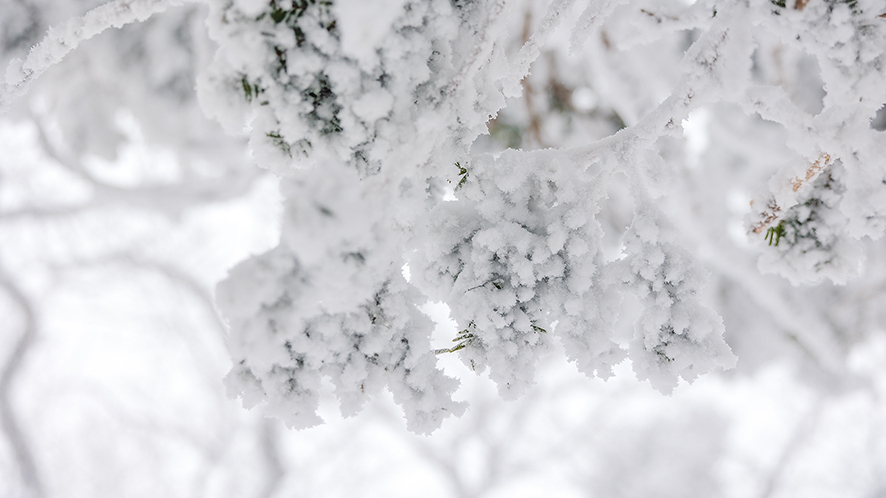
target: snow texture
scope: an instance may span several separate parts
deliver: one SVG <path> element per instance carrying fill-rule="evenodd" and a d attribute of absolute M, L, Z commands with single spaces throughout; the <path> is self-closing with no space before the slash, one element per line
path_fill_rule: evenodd
<path fill-rule="evenodd" d="M 760 259 L 760 270 L 782 274 L 796 284 L 816 282 L 825 277 L 840 285 L 857 275 L 864 255 L 856 240 L 865 236 L 877 238 L 883 235 L 885 209 L 882 186 L 885 173 L 883 134 L 869 125 L 886 98 L 886 32 L 882 15 L 886 9 L 886 2 L 874 0 L 851 2 L 809 2 L 802 10 L 778 8 L 778 16 L 760 16 L 761 27 L 775 33 L 785 45 L 799 48 L 816 58 L 825 91 L 821 111 L 814 115 L 796 106 L 784 92 L 772 87 L 753 88 L 741 103 L 747 109 L 784 126 L 788 145 L 801 157 L 777 173 L 768 184 L 768 192 L 758 195 L 748 222 L 753 233 L 784 232 L 779 243 L 769 244 Z"/>
<path fill-rule="evenodd" d="M 627 256 L 618 267 L 621 280 L 631 287 L 640 299 L 643 311 L 635 327 L 635 335 L 630 348 L 634 368 L 640 379 L 649 379 L 653 386 L 664 392 L 670 392 L 677 384 L 678 376 L 692 382 L 698 375 L 719 368 L 732 368 L 737 360 L 722 337 L 724 330 L 722 319 L 713 311 L 698 301 L 698 293 L 708 280 L 708 274 L 687 251 L 673 243 L 673 234 L 667 221 L 660 219 L 648 208 L 639 210 L 625 238 L 625 252 Z"/>
<path fill-rule="evenodd" d="M 601 226 L 594 218 L 603 194 L 600 166 L 560 168 L 555 151 L 518 152 L 508 150 L 498 157 L 480 156 L 464 167 L 457 193 L 459 201 L 442 203 L 430 213 L 423 244 L 410 264 L 418 286 L 432 298 L 449 304 L 454 318 L 467 337 L 459 354 L 474 370 L 489 367 L 502 395 L 510 398 L 522 393 L 532 384 L 535 364 L 556 335 L 562 339 L 570 358 L 587 374 L 610 375 L 611 367 L 624 357 L 607 333 L 617 315 L 620 299 L 610 283 L 602 279 Z"/>
<path fill-rule="evenodd" d="M 367 396 L 386 384 L 395 392 L 413 429 L 427 432 L 460 407 L 449 399 L 455 384 L 434 368 L 426 325 L 414 311 L 421 297 L 446 301 L 461 331 L 450 349 L 474 369 L 488 371 L 504 397 L 517 397 L 532 384 L 537 361 L 559 339 L 583 373 L 608 377 L 613 366 L 630 353 L 638 373 L 664 392 L 672 389 L 678 377 L 686 379 L 733 363 L 719 317 L 694 299 L 706 279 L 697 260 L 658 236 L 658 220 L 641 213 L 626 236 L 626 259 L 611 263 L 603 257 L 602 227 L 595 217 L 605 199 L 605 183 L 623 161 L 635 161 L 660 135 L 675 133 L 673 123 L 719 90 L 739 95 L 746 78 L 732 78 L 749 67 L 746 12 L 738 8 L 720 15 L 713 29 L 686 53 L 686 74 L 675 95 L 620 139 L 577 151 L 508 151 L 498 156 L 469 156 L 467 148 L 518 86 L 543 42 L 572 4 L 554 1 L 539 29 L 510 64 L 501 49 L 508 19 L 506 2 L 405 1 L 385 4 L 372 27 L 358 21 L 365 6 L 324 2 L 273 2 L 262 14 L 228 3 L 213 3 L 211 30 L 221 47 L 199 90 L 205 108 L 234 132 L 247 127 L 256 161 L 283 176 L 286 207 L 281 246 L 240 266 L 219 287 L 219 308 L 231 320 L 232 346 L 237 366 L 228 379 L 232 394 L 241 394 L 249 404 L 264 398 L 270 410 L 297 427 L 315 424 L 320 376 L 332 379 L 346 415 L 357 411 Z M 624 291 L 636 292 L 647 309 L 637 325 L 637 338 L 624 350 L 611 335 Z M 618 8 L 617 1 L 587 8 L 573 33 L 573 45 Z M 649 185 L 657 179 L 653 167 L 624 170 Z M 455 187 L 457 200 L 442 202 L 443 179 Z M 404 282 L 398 272 L 407 257 L 415 282 Z M 381 352 L 361 349 L 364 343 L 389 345 Z"/>
<path fill-rule="evenodd" d="M 249 124 L 252 149 L 258 163 L 283 176 L 286 202 L 281 246 L 244 264 L 219 286 L 219 307 L 231 321 L 234 358 L 240 362 L 228 381 L 232 394 L 264 393 L 269 409 L 295 427 L 314 425 L 321 377 L 332 379 L 346 416 L 357 412 L 368 397 L 386 385 L 406 411 L 409 428 L 420 433 L 435 429 L 445 417 L 464 409 L 450 399 L 457 383 L 438 370 L 429 343 L 431 324 L 417 309 L 422 295 L 400 275 L 416 220 L 433 204 L 441 181 L 433 177 L 433 168 L 464 154 L 489 117 L 505 104 L 494 74 L 510 74 L 500 48 L 494 43 L 495 21 L 503 13 L 502 3 L 385 2 L 377 22 L 367 26 L 359 13 L 370 5 L 351 10 L 345 2 L 273 2 L 259 15 L 239 9 L 238 4 L 214 3 L 210 29 L 221 45 L 215 61 L 198 88 L 205 107 L 233 131 Z M 259 282 L 250 280 L 258 268 L 277 268 Z M 258 304 L 253 301 L 266 285 L 275 290 Z"/>
<path fill-rule="evenodd" d="M 229 344 L 235 365 L 226 381 L 229 392 L 299 428 L 315 425 L 323 378 L 333 383 L 344 415 L 355 415 L 370 397 L 387 387 L 404 409 L 410 430 L 427 434 L 465 406 L 451 399 L 458 383 L 436 367 L 436 354 L 455 354 L 476 371 L 488 370 L 503 397 L 517 397 L 532 385 L 537 362 L 559 341 L 569 360 L 588 376 L 609 377 L 613 366 L 629 356 L 636 373 L 664 393 L 679 382 L 734 365 L 736 359 L 723 338 L 723 321 L 704 299 L 709 274 L 691 224 L 722 200 L 705 197 L 704 185 L 695 185 L 693 201 L 679 198 L 689 173 L 681 158 L 682 123 L 695 110 L 708 110 L 713 142 L 736 150 L 709 151 L 700 159 L 702 171 L 717 168 L 758 187 L 743 227 L 759 253 L 759 269 L 783 275 L 794 285 L 830 280 L 842 284 L 857 275 L 865 256 L 860 239 L 881 237 L 886 225 L 886 138 L 872 122 L 886 100 L 886 0 L 732 1 L 573 0 L 553 0 L 533 27 L 514 0 L 209 0 L 208 29 L 219 49 L 197 81 L 202 109 L 233 134 L 247 135 L 255 163 L 280 175 L 284 209 L 279 246 L 238 264 L 217 288 L 217 303 L 230 326 Z M 595 63 L 589 82 L 618 124 L 610 135 L 593 143 L 573 132 L 567 148 L 480 154 L 470 148 L 510 98 L 526 94 L 526 113 L 532 115 L 529 69 L 554 66 L 540 56 L 546 43 L 563 43 Z M 52 31 L 25 61 L 13 61 L 7 69 L 0 104 L 6 105 L 79 42 L 109 27 L 140 19 L 166 7 L 165 0 L 113 2 Z M 451 348 L 431 350 L 429 321 L 416 307 L 431 299 L 446 302 L 459 328 Z M 620 226 L 603 216 L 615 178 L 627 179 L 626 221 Z M 624 293 L 634 294 L 642 308 L 631 339 L 615 335 Z M 826 356 L 826 340 L 809 340 L 811 350 Z M 782 148 L 778 154 L 763 153 L 774 141 Z M 765 170 L 770 180 L 742 172 Z M 622 241 L 614 254 L 606 240 Z M 587 114 L 600 111 L 589 98 Z M 538 143 L 545 130 L 535 122 Z M 412 280 L 401 275 L 408 262 Z"/>

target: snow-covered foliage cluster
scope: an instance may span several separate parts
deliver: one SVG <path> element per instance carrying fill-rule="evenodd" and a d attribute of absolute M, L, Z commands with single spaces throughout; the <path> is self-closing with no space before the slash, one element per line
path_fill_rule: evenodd
<path fill-rule="evenodd" d="M 793 161 L 781 169 L 768 184 L 768 193 L 758 196 L 750 222 L 753 232 L 787 232 L 786 248 L 777 243 L 773 249 L 778 255 L 764 255 L 760 263 L 765 270 L 781 273 L 795 282 L 816 281 L 825 277 L 841 284 L 857 274 L 863 252 L 855 240 L 865 236 L 879 239 L 884 229 L 884 161 L 886 146 L 882 133 L 870 125 L 886 101 L 885 68 L 886 34 L 884 27 L 884 1 L 803 2 L 790 9 L 776 5 L 775 15 L 760 18 L 760 26 L 776 40 L 769 40 L 769 47 L 777 43 L 812 56 L 821 74 L 799 74 L 799 78 L 821 78 L 825 92 L 818 102 L 810 102 L 805 109 L 792 102 L 792 96 L 772 86 L 753 86 L 741 103 L 746 110 L 759 113 L 763 118 L 784 125 L 786 144 L 806 161 Z"/>
<path fill-rule="evenodd" d="M 345 415 L 356 413 L 370 396 L 387 386 L 405 409 L 411 429 L 426 431 L 444 417 L 464 409 L 450 399 L 458 383 L 437 371 L 429 339 L 434 324 L 416 308 L 421 296 L 405 280 L 396 258 L 403 239 L 390 224 L 394 213 L 384 197 L 373 195 L 373 189 L 385 189 L 375 176 L 361 182 L 356 172 L 334 163 L 326 165 L 324 175 L 301 175 L 284 182 L 285 208 L 283 241 L 277 248 L 239 264 L 218 288 L 217 303 L 230 322 L 232 330 L 229 345 L 236 364 L 226 382 L 231 393 L 242 393 L 247 407 L 266 399 L 271 412 L 293 426 L 304 427 L 319 423 L 316 413 L 323 376 L 333 381 Z"/>
<path fill-rule="evenodd" d="M 648 378 L 654 386 L 666 392 L 675 387 L 677 376 L 691 381 L 700 373 L 709 372 L 719 367 L 731 368 L 734 364 L 731 351 L 722 340 L 723 326 L 721 318 L 699 302 L 698 296 L 706 282 L 705 273 L 698 262 L 684 249 L 675 244 L 667 222 L 647 213 L 645 209 L 638 212 L 631 227 L 625 235 L 625 260 L 619 264 L 623 280 L 639 295 L 643 311 L 636 325 L 636 335 L 631 344 L 631 357 L 635 370 L 640 378 Z"/>
<path fill-rule="evenodd" d="M 413 229 L 443 192 L 433 170 L 465 154 L 487 118 L 505 104 L 494 73 L 509 76 L 503 52 L 493 37 L 504 6 L 495 3 L 401 2 L 397 3 L 289 2 L 218 4 L 210 22 L 221 48 L 200 93 L 207 105 L 226 123 L 251 124 L 251 142 L 258 161 L 283 176 L 285 214 L 280 248 L 242 264 L 219 288 L 219 306 L 232 322 L 232 352 L 239 365 L 227 382 L 233 393 L 258 391 L 291 426 L 313 426 L 322 375 L 333 380 L 346 413 L 355 413 L 369 397 L 387 384 L 407 412 L 410 426 L 421 433 L 435 428 L 446 415 L 462 410 L 450 397 L 457 384 L 437 370 L 429 342 L 432 323 L 417 310 L 422 295 L 401 275 L 406 253 L 414 242 Z M 363 16 L 368 7 L 379 22 L 367 29 Z"/>
<path fill-rule="evenodd" d="M 472 368 L 481 370 L 488 366 L 503 395 L 516 396 L 532 384 L 534 368 L 540 354 L 548 350 L 555 333 L 564 341 L 568 355 L 590 376 L 597 370 L 604 378 L 624 356 L 609 335 L 620 301 L 616 288 L 606 276 L 602 251 L 602 229 L 594 217 L 603 196 L 601 167 L 595 164 L 561 169 L 552 150 L 525 152 L 509 150 L 495 158 L 484 154 L 461 168 L 461 178 L 456 188 L 457 201 L 439 203 L 429 214 L 410 264 L 416 285 L 432 299 L 446 302 L 463 332 L 457 348 Z"/>
<path fill-rule="evenodd" d="M 588 376 L 609 377 L 613 366 L 629 356 L 636 373 L 661 391 L 735 363 L 718 311 L 739 309 L 727 298 L 713 299 L 708 289 L 711 273 L 725 296 L 734 284 L 756 301 L 783 302 L 736 263 L 752 250 L 759 255 L 759 270 L 784 276 L 793 284 L 829 281 L 842 284 L 859 274 L 866 238 L 880 238 L 886 225 L 886 116 L 886 0 L 601 0 L 592 2 L 495 0 L 209 0 L 208 28 L 218 49 L 197 78 L 202 109 L 232 133 L 247 133 L 254 162 L 279 176 L 284 205 L 279 246 L 240 263 L 217 288 L 217 304 L 230 325 L 229 347 L 235 364 L 225 384 L 249 406 L 260 404 L 295 428 L 315 425 L 323 379 L 333 383 L 344 414 L 356 414 L 370 397 L 387 387 L 404 409 L 411 430 L 428 433 L 465 407 L 451 399 L 458 383 L 435 366 L 438 354 L 455 354 L 478 373 L 487 369 L 504 397 L 518 396 L 531 386 L 539 359 L 560 344 L 569 360 Z M 0 105 L 24 91 L 36 76 L 101 27 L 131 22 L 167 6 L 160 0 L 118 0 L 53 33 L 28 58 L 12 63 L 6 72 Z M 449 348 L 431 348 L 431 322 L 417 308 L 429 299 L 446 303 L 460 331 Z M 731 196 L 752 204 L 739 231 L 753 246 L 739 257 L 727 241 L 737 221 L 724 199 Z M 707 121 L 705 153 L 692 156 L 682 125 L 701 116 Z M 145 80 L 172 85 L 186 64 Z M 818 335 L 806 349 L 821 355 L 827 341 Z M 635 322 L 631 333 L 621 332 L 625 315 Z M 139 113 L 151 112 L 146 103 L 131 103 Z M 783 318 L 785 328 L 806 327 Z"/>
<path fill-rule="evenodd" d="M 723 340 L 720 318 L 694 299 L 705 273 L 687 254 L 658 240 L 656 224 L 643 212 L 628 235 L 643 243 L 626 243 L 625 264 L 605 260 L 602 228 L 596 217 L 608 177 L 623 167 L 617 161 L 640 155 L 656 134 L 623 141 L 577 160 L 555 151 L 508 152 L 499 156 L 470 156 L 469 146 L 508 96 L 518 96 L 518 83 L 538 45 L 572 3 L 554 2 L 538 32 L 509 63 L 505 53 L 510 23 L 508 3 L 440 1 L 377 5 L 379 21 L 374 33 L 360 32 L 359 9 L 345 2 L 219 3 L 210 24 L 221 48 L 201 90 L 205 104 L 231 126 L 248 123 L 256 159 L 282 176 L 286 210 L 280 247 L 240 265 L 219 288 L 219 307 L 231 321 L 235 366 L 227 385 L 251 404 L 263 399 L 292 426 L 314 424 L 321 375 L 331 379 L 347 413 L 354 413 L 370 395 L 387 383 L 405 409 L 410 427 L 425 433 L 460 408 L 450 400 L 455 384 L 436 370 L 428 339 L 430 326 L 417 315 L 414 307 L 426 298 L 446 301 L 461 331 L 454 347 L 436 352 L 455 352 L 474 369 L 489 369 L 503 396 L 517 396 L 532 384 L 535 363 L 559 336 L 569 356 L 586 374 L 606 377 L 630 348 L 640 373 L 668 392 L 680 376 L 689 380 L 715 367 L 731 366 L 734 358 Z M 625 350 L 611 337 L 623 290 L 635 290 L 651 311 L 641 316 L 637 337 Z M 587 9 L 574 32 L 575 43 L 615 6 L 612 2 Z M 405 282 L 399 272 L 407 261 L 416 281 Z M 444 200 L 444 180 L 453 187 L 455 200 Z"/>

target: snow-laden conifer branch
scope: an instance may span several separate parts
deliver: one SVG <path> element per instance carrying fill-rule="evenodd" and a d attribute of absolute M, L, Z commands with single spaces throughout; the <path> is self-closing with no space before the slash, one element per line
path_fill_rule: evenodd
<path fill-rule="evenodd" d="M 755 87 L 750 90 L 742 103 L 744 108 L 784 127 L 788 140 L 787 144 L 798 156 L 770 179 L 763 193 L 757 195 L 747 222 L 749 234 L 769 234 L 769 244 L 760 260 L 761 270 L 782 274 L 794 283 L 815 282 L 825 277 L 842 284 L 858 273 L 863 254 L 858 239 L 863 236 L 880 237 L 884 227 L 884 210 L 881 187 L 884 169 L 877 155 L 883 139 L 869 122 L 886 99 L 886 89 L 883 85 L 886 42 L 886 25 L 878 16 L 886 6 L 883 1 L 861 2 L 822 1 L 818 2 L 797 2 L 793 9 L 776 8 L 778 15 L 760 17 L 761 26 L 779 38 L 784 45 L 797 48 L 813 55 L 821 70 L 821 78 L 825 91 L 821 111 L 815 114 L 799 109 L 782 89 L 771 87 Z M 779 235 L 775 244 L 771 239 L 774 230 Z"/>
<path fill-rule="evenodd" d="M 817 159 L 808 166 L 803 174 L 798 176 L 792 176 L 780 182 L 776 181 L 778 192 L 776 192 L 762 203 L 751 200 L 751 206 L 758 209 L 756 216 L 758 220 L 751 225 L 751 233 L 759 234 L 769 229 L 781 220 L 786 210 L 796 204 L 797 192 L 803 187 L 809 185 L 821 174 L 822 170 L 831 165 L 831 156 L 823 152 Z M 762 204 L 762 209 L 756 208 Z"/>
<path fill-rule="evenodd" d="M 567 346 L 567 354 L 586 374 L 607 377 L 627 353 L 610 336 L 623 291 L 664 293 L 649 298 L 663 318 L 643 329 L 647 337 L 629 348 L 641 366 L 646 352 L 669 360 L 651 364 L 642 372 L 664 390 L 717 366 L 728 366 L 730 356 L 718 317 L 692 300 L 702 281 L 696 262 L 669 244 L 661 268 L 647 275 L 636 268 L 609 264 L 602 255 L 602 230 L 596 218 L 609 176 L 616 170 L 636 175 L 633 165 L 660 136 L 678 133 L 680 121 L 719 90 L 741 88 L 728 81 L 730 64 L 743 67 L 749 55 L 730 20 L 743 16 L 742 9 L 726 10 L 687 53 L 686 76 L 669 99 L 634 126 L 591 146 L 562 151 L 508 152 L 498 157 L 465 158 L 484 121 L 504 104 L 503 97 L 539 51 L 537 47 L 570 3 L 555 1 L 537 33 L 531 36 L 513 65 L 500 52 L 503 23 L 501 3 L 412 1 L 404 11 L 391 10 L 373 53 L 359 50 L 348 42 L 349 16 L 329 3 L 273 3 L 269 12 L 248 14 L 228 4 L 214 13 L 221 51 L 201 91 L 207 107 L 233 126 L 251 119 L 253 144 L 264 162 L 286 177 L 287 213 L 281 246 L 240 266 L 219 288 L 219 305 L 232 324 L 232 351 L 238 363 L 227 384 L 250 405 L 265 399 L 269 409 L 297 427 L 315 424 L 319 379 L 326 376 L 334 382 L 345 413 L 354 413 L 366 397 L 386 383 L 408 412 L 425 415 L 407 418 L 416 430 L 429 431 L 459 407 L 446 399 L 453 385 L 432 368 L 433 353 L 416 324 L 399 329 L 416 288 L 429 298 L 447 301 L 462 332 L 450 350 L 477 371 L 488 367 L 503 396 L 517 396 L 533 383 L 534 366 L 555 339 Z M 440 203 L 439 180 L 451 179 L 459 199 Z M 426 41 L 411 41 L 405 59 L 426 72 L 402 65 L 403 48 L 393 41 L 408 34 Z M 379 340 L 405 344 L 406 350 L 362 351 Z M 414 279 L 406 286 L 398 272 L 407 254 Z M 613 12 L 615 1 L 591 16 L 592 25 Z M 402 212 L 388 211 L 372 199 L 399 202 Z M 631 260 L 641 267 L 649 252 L 638 246 Z M 400 95 L 411 95 L 408 107 L 397 107 Z M 644 239 L 652 252 L 661 251 L 655 240 Z M 417 377 L 412 373 L 420 364 L 431 369 Z M 341 160 L 357 175 L 339 169 Z M 297 156 L 302 170 L 292 169 Z M 665 293 L 663 281 L 675 289 Z"/>
<path fill-rule="evenodd" d="M 790 9 L 762 0 L 741 3 L 696 2 L 693 6 L 638 13 L 647 24 L 646 39 L 676 29 L 697 28 L 701 32 L 686 50 L 671 94 L 615 134 L 591 144 L 565 149 L 470 157 L 469 146 L 510 94 L 572 2 L 555 0 L 512 63 L 503 55 L 507 2 L 408 1 L 379 10 L 379 22 L 370 30 L 356 22 L 348 3 L 273 0 L 268 8 L 248 12 L 235 4 L 214 4 L 212 27 L 221 49 L 200 90 L 206 108 L 234 130 L 251 123 L 252 144 L 260 163 L 285 176 L 286 217 L 280 247 L 240 265 L 219 288 L 219 305 L 232 324 L 232 349 L 237 365 L 228 378 L 229 389 L 250 404 L 266 401 L 269 410 L 297 426 L 314 424 L 320 378 L 332 379 L 346 414 L 354 413 L 370 394 L 387 385 L 406 410 L 412 429 L 428 432 L 461 407 L 449 399 L 455 384 L 433 368 L 433 353 L 454 353 L 476 371 L 487 368 L 504 396 L 517 396 L 531 386 L 537 361 L 557 339 L 584 373 L 606 377 L 614 364 L 629 355 L 638 374 L 663 391 L 705 372 L 731 366 L 736 360 L 723 340 L 723 321 L 699 299 L 707 279 L 703 266 L 679 244 L 679 233 L 653 200 L 668 196 L 669 163 L 655 150 L 662 137 L 681 136 L 681 123 L 693 110 L 717 102 L 731 102 L 785 127 L 793 150 L 809 164 L 786 168 L 770 192 L 785 190 L 789 198 L 776 197 L 753 230 L 759 233 L 779 221 L 787 224 L 774 254 L 800 277 L 810 272 L 840 279 L 855 254 L 842 232 L 824 230 L 847 220 L 839 207 L 852 180 L 840 168 L 865 144 L 839 136 L 840 128 L 865 118 L 882 96 L 872 85 L 852 89 L 878 76 L 876 35 L 862 41 L 858 53 L 871 62 L 860 71 L 845 71 L 850 56 L 831 49 L 836 39 L 845 45 L 854 33 L 870 33 L 859 14 L 849 14 L 850 34 L 829 28 L 844 22 L 848 7 L 831 2 Z M 801 110 L 778 87 L 753 84 L 752 59 L 760 29 L 770 30 L 788 42 L 814 28 L 825 33 L 813 50 L 833 100 L 818 117 Z M 605 200 L 606 185 L 616 173 L 626 175 L 634 189 L 635 219 L 624 235 L 624 259 L 609 261 L 603 256 L 601 223 L 595 218 Z M 460 330 L 453 347 L 429 350 L 427 326 L 410 310 L 419 295 L 447 302 Z M 629 344 L 621 344 L 611 336 L 623 292 L 635 293 L 644 309 Z M 581 15 L 571 37 L 574 48 L 629 1 L 593 2 Z M 441 203 L 443 181 L 453 184 L 457 200 Z M 861 93 L 866 103 L 845 109 L 837 104 Z M 405 283 L 398 272 L 407 259 L 413 279 Z"/>
<path fill-rule="evenodd" d="M 284 209 L 279 246 L 240 263 L 217 288 L 217 304 L 231 326 L 229 344 L 235 365 L 225 381 L 230 392 L 300 428 L 316 424 L 322 382 L 331 381 L 346 416 L 357 413 L 368 399 L 386 387 L 404 408 L 410 429 L 426 433 L 465 407 L 451 399 L 457 383 L 435 367 L 435 354 L 455 354 L 476 371 L 487 368 L 503 396 L 515 397 L 532 385 L 538 360 L 558 341 L 583 373 L 606 378 L 616 363 L 629 356 L 637 373 L 664 392 L 703 373 L 733 365 L 735 359 L 723 338 L 723 321 L 704 299 L 709 275 L 677 227 L 693 225 L 691 209 L 668 209 L 673 203 L 712 205 L 701 196 L 681 200 L 672 187 L 688 170 L 668 147 L 683 138 L 682 124 L 694 110 L 726 108 L 773 123 L 788 150 L 748 217 L 748 233 L 763 244 L 760 269 L 779 272 L 797 284 L 825 277 L 841 283 L 855 272 L 863 254 L 856 239 L 886 230 L 882 136 L 869 123 L 885 99 L 883 0 L 782 2 L 768 0 L 683 2 L 595 1 L 581 10 L 574 0 L 553 0 L 533 31 L 531 15 L 514 21 L 515 2 L 470 0 L 217 0 L 210 2 L 209 28 L 219 48 L 210 67 L 199 77 L 198 94 L 204 109 L 234 133 L 247 132 L 256 163 L 280 175 Z M 584 44 L 601 63 L 630 73 L 624 50 L 669 40 L 662 81 L 628 81 L 653 95 L 613 88 L 614 127 L 604 139 L 560 149 L 479 154 L 471 146 L 510 96 L 519 95 L 523 79 L 562 21 L 578 14 L 569 41 L 575 51 Z M 765 79 L 765 58 L 777 43 L 807 53 L 820 66 L 824 94 L 819 110 L 790 92 L 781 77 Z M 445 301 L 459 329 L 449 347 L 431 349 L 431 324 L 415 307 L 428 299 Z M 630 184 L 622 225 L 606 223 L 607 194 L 619 177 Z M 633 293 L 642 308 L 630 338 L 613 333 L 623 297 Z M 817 328 L 804 338 L 807 347 L 822 358 L 829 345 Z M 791 334 L 805 333 L 786 314 L 772 313 Z M 713 265 L 716 270 L 751 288 L 762 284 Z M 24 65 L 11 71 L 13 87 L 30 78 Z M 528 18 L 512 58 L 513 25 Z M 608 229 L 624 244 L 613 253 L 604 240 Z M 710 160 L 704 170 L 744 167 Z M 401 273 L 408 262 L 411 280 Z"/>

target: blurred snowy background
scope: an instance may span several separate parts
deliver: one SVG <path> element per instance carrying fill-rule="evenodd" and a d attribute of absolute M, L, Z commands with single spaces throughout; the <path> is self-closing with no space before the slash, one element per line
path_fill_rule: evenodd
<path fill-rule="evenodd" d="M 382 397 L 356 418 L 341 419 L 330 388 L 321 408 L 326 425 L 294 432 L 226 398 L 221 380 L 230 368 L 223 323 L 212 304 L 213 287 L 236 262 L 275 245 L 280 203 L 276 178 L 252 165 L 244 139 L 229 137 L 201 114 L 193 89 L 195 74 L 212 55 L 202 6 L 187 5 L 86 42 L 43 77 L 0 123 L 0 497 L 693 497 L 886 497 L 886 301 L 882 243 L 870 242 L 863 277 L 843 288 L 827 283 L 799 290 L 775 276 L 739 278 L 736 273 L 755 273 L 754 254 L 742 237 L 741 220 L 750 194 L 718 177 L 703 185 L 723 202 L 712 211 L 720 217 L 721 241 L 732 252 L 703 255 L 714 268 L 726 261 L 735 271 L 716 269 L 711 300 L 726 322 L 727 340 L 740 359 L 736 370 L 705 377 L 667 397 L 636 381 L 625 363 L 608 382 L 587 379 L 557 353 L 540 367 L 537 387 L 514 403 L 500 400 L 488 378 L 474 375 L 451 355 L 440 355 L 440 364 L 463 382 L 456 398 L 471 401 L 468 413 L 427 437 L 410 434 L 393 400 Z M 671 66 L 656 55 L 662 47 L 639 44 L 616 50 L 605 33 L 582 54 L 570 54 L 555 39 L 535 64 L 523 91 L 490 126 L 490 135 L 473 146 L 479 151 L 572 145 L 605 136 L 633 122 L 668 92 Z M 697 113 L 685 124 L 686 140 L 666 144 L 691 172 L 713 163 L 747 167 L 727 157 L 754 157 L 761 172 L 742 173 L 747 178 L 764 178 L 783 145 L 772 126 L 729 107 Z M 0 0 L 0 62 L 25 53 L 48 28 L 97 4 L 91 0 Z M 762 78 L 776 71 L 800 102 L 820 102 L 822 92 L 814 60 L 786 52 L 759 54 Z M 442 306 L 429 303 L 424 310 L 438 321 L 434 342 L 444 348 L 455 331 Z M 546 2 L 524 2 L 526 29 L 539 18 Z M 624 196 L 611 192 L 610 224 L 625 228 L 617 204 Z M 677 31 L 667 41 L 680 48 L 693 31 Z M 775 289 L 761 303 L 747 288 Z M 527 31 L 513 33 L 516 48 Z"/>

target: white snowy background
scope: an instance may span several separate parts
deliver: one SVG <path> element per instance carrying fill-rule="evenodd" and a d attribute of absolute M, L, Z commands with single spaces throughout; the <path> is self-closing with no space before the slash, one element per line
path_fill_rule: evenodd
<path fill-rule="evenodd" d="M 215 287 L 236 264 L 277 247 L 285 227 L 287 181 L 277 177 L 285 166 L 272 146 L 229 135 L 203 114 L 193 87 L 217 49 L 206 33 L 207 8 L 187 4 L 84 42 L 45 74 L 0 119 L 0 486 L 0 497 L 794 497 L 886 497 L 886 250 L 861 218 L 883 200 L 876 191 L 853 190 L 858 204 L 824 213 L 855 230 L 824 273 L 813 273 L 808 259 L 789 259 L 748 231 L 749 201 L 770 194 L 785 206 L 807 201 L 777 186 L 808 167 L 795 159 L 814 141 L 787 129 L 789 112 L 763 108 L 764 92 L 696 108 L 673 136 L 654 142 L 655 157 L 637 164 L 678 164 L 673 175 L 638 174 L 653 202 L 680 230 L 671 243 L 699 260 L 711 278 L 699 295 L 725 324 L 725 341 L 739 359 L 734 369 L 703 374 L 690 384 L 674 376 L 671 396 L 636 378 L 632 357 L 616 364 L 608 381 L 581 374 L 560 342 L 551 341 L 531 375 L 521 368 L 513 375 L 527 382 L 519 398 L 502 400 L 500 379 L 476 373 L 454 353 L 437 354 L 437 367 L 461 382 L 452 399 L 469 403 L 463 416 L 446 418 L 430 436 L 407 431 L 407 415 L 387 390 L 368 400 L 364 410 L 344 419 L 330 379 L 320 384 L 318 414 L 325 424 L 297 431 L 228 397 L 222 380 L 233 367 L 229 326 L 214 305 Z M 649 2 L 594 2 L 613 15 L 579 52 L 569 52 L 570 23 L 580 23 L 585 3 L 577 2 L 531 67 L 531 73 L 469 151 L 478 166 L 506 148 L 579 147 L 639 123 L 670 96 L 681 77 L 677 66 L 697 23 L 703 3 L 658 39 L 630 20 L 667 18 L 685 2 L 665 2 L 663 15 Z M 843 87 L 826 88 L 815 54 L 784 45 L 763 29 L 754 31 L 754 82 L 781 88 L 798 109 L 812 117 L 844 104 Z M 96 1 L 0 0 L 1 62 L 25 55 L 50 26 L 85 13 Z M 340 2 L 341 28 L 359 39 L 342 38 L 342 51 L 365 67 L 380 64 L 366 47 L 381 41 L 402 2 Z M 639 200 L 631 197 L 632 181 L 615 174 L 600 204 L 600 258 L 616 260 Z M 548 2 L 513 2 L 512 59 L 548 11 Z M 424 299 L 421 309 L 435 321 L 430 347 L 450 349 L 459 330 L 445 305 Z M 348 95 L 361 122 L 376 122 L 397 107 L 389 93 Z M 647 296 L 628 296 L 613 327 L 613 343 L 627 348 Z M 475 192 L 495 175 L 468 172 L 469 185 L 454 191 L 458 170 L 450 162 L 448 198 L 494 203 Z M 858 151 L 883 151 L 883 110 L 871 121 L 870 142 Z M 782 11 L 760 19 L 793 19 L 801 14 L 767 1 L 754 4 Z M 861 12 L 886 13 L 885 2 L 859 0 Z M 397 134 L 378 123 L 359 132 L 390 138 Z M 236 8 L 260 12 L 265 3 L 241 0 Z M 255 119 L 254 130 L 279 125 L 267 116 Z M 816 120 L 820 137 L 839 118 Z M 366 150 L 369 164 L 389 151 Z M 807 15 L 828 2 L 810 0 Z M 760 118 L 758 112 L 784 120 L 780 125 Z M 465 293 L 462 315 L 474 312 Z M 819 140 L 838 148 L 839 136 Z M 835 182 L 847 176 L 831 165 Z M 376 24 L 359 22 L 376 12 Z M 256 168 L 257 156 L 272 172 Z M 227 98 L 207 91 L 202 98 Z M 882 96 L 882 90 L 856 90 Z"/>

